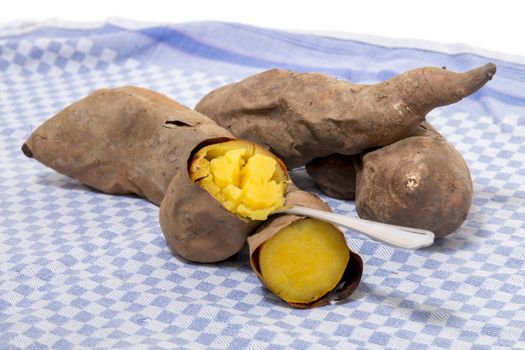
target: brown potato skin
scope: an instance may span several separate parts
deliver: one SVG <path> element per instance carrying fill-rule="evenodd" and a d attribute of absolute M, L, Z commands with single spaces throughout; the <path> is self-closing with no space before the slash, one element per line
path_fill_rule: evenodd
<path fill-rule="evenodd" d="M 170 181 L 177 172 L 186 168 L 184 156 L 189 154 L 195 145 L 204 140 L 221 137 L 232 139 L 233 135 L 205 116 L 189 109 L 165 96 L 146 89 L 135 87 L 124 87 L 113 89 L 101 89 L 74 103 L 63 110 L 36 129 L 22 147 L 24 153 L 59 172 L 103 192 L 115 194 L 136 194 L 159 206 Z"/>
<path fill-rule="evenodd" d="M 442 68 L 430 67 L 414 69 L 375 85 L 358 85 L 317 73 L 300 74 L 278 69 L 269 70 L 247 78 L 239 82 L 223 86 L 209 93 L 196 106 L 196 110 L 207 115 L 232 132 L 235 136 L 252 141 L 267 147 L 283 161 L 289 169 L 305 165 L 314 159 L 336 153 L 351 155 L 358 154 L 367 149 L 385 146 L 411 135 L 425 118 L 426 114 L 434 108 L 456 102 L 478 90 L 495 74 L 496 66 L 490 63 L 464 73 L 455 73 Z"/>
<path fill-rule="evenodd" d="M 351 200 L 355 199 L 356 183 L 356 171 L 353 163 L 355 158 L 360 157 L 357 155 L 344 155 L 336 153 L 325 157 L 316 158 L 306 165 L 306 171 L 322 191 L 327 195 L 333 198 Z"/>
<path fill-rule="evenodd" d="M 190 261 L 207 263 L 225 260 L 240 251 L 245 244 L 248 236 L 262 222 L 241 219 L 228 211 L 205 190 L 191 180 L 187 171 L 181 171 L 172 179 L 160 207 L 159 219 L 162 231 L 172 250 L 179 255 Z"/>
<path fill-rule="evenodd" d="M 392 224 L 432 230 L 439 238 L 457 230 L 465 220 L 471 206 L 473 191 L 472 181 L 468 167 L 460 153 L 427 123 L 423 123 L 415 135 L 395 143 L 364 154 L 360 161 L 355 162 L 357 173 L 357 188 L 355 201 L 357 213 L 361 218 Z"/>
<path fill-rule="evenodd" d="M 350 258 L 338 288 L 336 287 L 335 293 L 329 293 L 310 303 L 302 303 L 286 302 L 292 306 L 298 308 L 310 308 L 317 307 L 329 304 L 333 300 L 343 300 L 348 298 L 357 288 L 361 280 L 363 272 L 363 262 L 360 256 L 349 249 Z M 260 270 L 258 259 L 259 253 L 259 248 L 268 240 L 283 229 L 296 221 L 306 219 L 302 216 L 282 214 L 270 217 L 261 227 L 259 227 L 256 233 L 247 238 L 250 255 L 250 263 L 252 268 L 258 277 L 262 284 L 266 286 L 266 284 Z M 286 198 L 286 206 L 298 205 L 310 208 L 331 211 L 330 207 L 315 195 L 310 193 L 298 190 L 293 184 L 288 187 L 288 192 Z M 338 229 L 341 235 L 344 234 Z"/>
<path fill-rule="evenodd" d="M 160 222 L 163 233 L 172 251 L 189 260 L 199 262 L 209 262 L 223 260 L 238 252 L 244 245 L 247 237 L 260 222 L 250 222 L 232 215 L 204 190 L 189 179 L 188 162 L 194 152 L 204 145 L 233 140 L 231 133 L 200 113 L 191 110 L 164 96 L 145 89 L 133 87 L 97 90 L 85 98 L 71 105 L 47 121 L 32 134 L 21 148 L 25 154 L 56 170 L 100 191 L 115 194 L 125 194 L 134 193 L 160 206 Z M 282 170 L 286 173 L 285 166 L 280 162 Z"/>
<path fill-rule="evenodd" d="M 347 200 L 351 200 L 355 199 L 356 185 L 356 170 L 354 164 L 355 161 L 359 161 L 362 154 L 358 155 L 344 155 L 336 153 L 328 156 L 317 158 L 305 166 L 306 170 L 312 179 L 325 194 L 333 198 Z M 424 135 L 428 132 L 421 126 L 410 136 Z M 431 128 L 430 124 L 423 122 L 426 127 Z"/>

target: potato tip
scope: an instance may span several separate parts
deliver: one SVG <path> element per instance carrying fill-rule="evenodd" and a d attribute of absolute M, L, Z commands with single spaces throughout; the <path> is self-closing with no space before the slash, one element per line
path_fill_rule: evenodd
<path fill-rule="evenodd" d="M 485 65 L 485 67 L 487 71 L 487 75 L 489 80 L 495 75 L 497 68 L 497 66 L 493 63 L 489 63 Z"/>
<path fill-rule="evenodd" d="M 24 143 L 21 149 L 24 154 L 29 158 L 32 158 L 33 156 L 33 154 L 31 150 L 27 144 L 28 143 Z"/>

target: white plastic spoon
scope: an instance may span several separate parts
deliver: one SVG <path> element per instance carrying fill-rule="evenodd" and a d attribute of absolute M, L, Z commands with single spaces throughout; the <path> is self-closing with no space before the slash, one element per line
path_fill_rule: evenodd
<path fill-rule="evenodd" d="M 362 233 L 372 239 L 386 243 L 390 245 L 406 249 L 416 249 L 428 246 L 434 243 L 434 233 L 427 230 L 412 228 L 387 224 L 356 218 L 346 216 L 330 212 L 314 209 L 298 206 L 294 206 L 287 208 L 282 208 L 274 213 L 282 213 L 305 216 L 353 229 Z"/>

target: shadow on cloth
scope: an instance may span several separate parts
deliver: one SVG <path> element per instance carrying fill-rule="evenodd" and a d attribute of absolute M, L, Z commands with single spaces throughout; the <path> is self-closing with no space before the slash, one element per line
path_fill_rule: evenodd
<path fill-rule="evenodd" d="M 147 201 L 139 196 L 135 194 L 113 194 L 100 191 L 87 185 L 83 184 L 75 179 L 51 170 L 36 175 L 36 183 L 43 186 L 47 186 L 67 190 L 76 190 L 85 191 L 89 193 L 96 194 L 103 194 L 103 195 L 120 197 L 131 198 Z"/>

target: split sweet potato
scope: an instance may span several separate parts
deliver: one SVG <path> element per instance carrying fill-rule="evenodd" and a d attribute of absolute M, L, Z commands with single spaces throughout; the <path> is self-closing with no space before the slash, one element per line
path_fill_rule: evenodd
<path fill-rule="evenodd" d="M 244 246 L 246 238 L 261 222 L 265 201 L 245 204 L 245 213 L 252 205 L 259 211 L 255 219 L 238 212 L 230 212 L 225 202 L 220 202 L 191 178 L 188 162 L 202 147 L 226 144 L 235 139 L 232 134 L 207 117 L 183 106 L 163 95 L 137 87 L 118 88 L 98 90 L 69 106 L 35 130 L 21 148 L 25 154 L 56 170 L 100 191 L 116 194 L 137 194 L 160 206 L 160 219 L 163 232 L 172 250 L 188 260 L 203 262 L 223 260 L 236 253 Z M 276 206 L 282 203 L 288 177 L 284 165 L 274 156 L 262 148 L 246 141 L 232 145 L 230 151 L 258 150 L 264 157 L 262 173 L 267 174 L 280 183 L 275 185 L 271 205 Z M 257 161 L 249 170 L 256 177 L 259 170 Z M 276 174 L 266 169 L 273 166 Z M 221 168 L 215 174 L 221 175 Z M 267 158 L 274 162 L 269 165 Z"/>
<path fill-rule="evenodd" d="M 284 195 L 288 180 L 286 169 L 280 160 L 263 148 L 250 142 L 238 140 L 209 145 L 200 149 L 194 156 L 190 162 L 189 170 L 191 179 L 205 189 L 220 203 L 231 212 L 243 217 L 253 220 L 264 220 L 274 211 L 282 207 L 284 203 Z"/>
<path fill-rule="evenodd" d="M 199 262 L 214 262 L 223 260 L 240 251 L 245 244 L 247 236 L 254 231 L 271 212 L 284 204 L 284 198 L 288 177 L 284 164 L 273 155 L 261 147 L 245 141 L 231 141 L 207 146 L 200 145 L 195 148 L 195 154 L 184 160 L 185 168 L 174 176 L 168 187 L 160 208 L 160 225 L 171 248 L 187 260 Z M 250 166 L 250 160 L 261 161 L 261 155 L 265 158 L 263 166 Z M 248 174 L 253 171 L 260 174 Z"/>
<path fill-rule="evenodd" d="M 273 69 L 247 78 L 239 82 L 220 87 L 207 95 L 196 105 L 196 110 L 208 116 L 240 138 L 250 140 L 266 147 L 283 160 L 289 169 L 307 164 L 314 159 L 336 153 L 351 155 L 358 154 L 368 149 L 387 145 L 411 135 L 425 118 L 426 114 L 434 108 L 456 102 L 478 90 L 495 74 L 496 66 L 490 63 L 464 73 L 456 73 L 445 69 L 432 67 L 414 69 L 380 83 L 371 85 L 356 84 L 319 74 L 312 73 L 300 74 L 278 69 Z"/>

